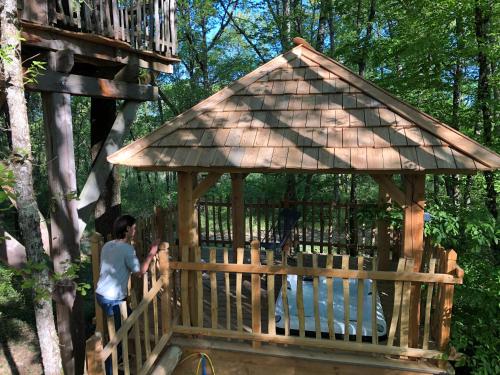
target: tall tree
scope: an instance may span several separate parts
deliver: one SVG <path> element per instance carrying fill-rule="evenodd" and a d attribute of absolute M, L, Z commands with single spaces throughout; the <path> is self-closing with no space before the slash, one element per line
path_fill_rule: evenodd
<path fill-rule="evenodd" d="M 12 138 L 12 153 L 10 157 L 10 164 L 15 177 L 15 191 L 17 195 L 19 222 L 27 254 L 28 261 L 32 264 L 42 265 L 39 271 L 31 273 L 37 290 L 34 303 L 36 325 L 41 352 L 44 371 L 46 375 L 60 375 L 62 371 L 61 357 L 50 297 L 51 293 L 51 283 L 49 275 L 49 270 L 45 261 L 40 226 L 39 212 L 33 188 L 31 143 L 26 104 L 24 93 L 22 64 L 20 54 L 20 29 L 17 17 L 17 2 L 13 0 L 1 0 L 0 5 L 0 44 L 3 48 L 3 57 L 1 62 L 5 83 L 6 100 L 9 114 Z"/>
<path fill-rule="evenodd" d="M 477 99 L 479 108 L 481 113 L 483 129 L 483 140 L 485 145 L 491 146 L 493 141 L 493 123 L 492 118 L 493 116 L 491 103 L 492 101 L 492 90 L 490 86 L 490 78 L 491 72 L 488 54 L 491 47 L 491 36 L 490 31 L 493 2 L 488 0 L 476 0 L 475 5 L 475 25 L 477 44 L 477 59 L 479 67 L 479 77 L 477 91 Z M 493 172 L 485 172 L 487 202 L 486 206 L 495 219 L 498 219 L 497 194 L 494 184 L 494 176 Z"/>

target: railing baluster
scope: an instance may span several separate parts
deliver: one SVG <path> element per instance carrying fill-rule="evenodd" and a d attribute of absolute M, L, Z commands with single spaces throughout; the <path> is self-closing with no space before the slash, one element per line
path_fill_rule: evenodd
<path fill-rule="evenodd" d="M 184 326 L 190 326 L 190 321 L 189 298 L 189 271 L 183 270 L 181 273 L 181 302 L 182 318 L 182 322 Z M 189 262 L 189 246 L 183 246 L 181 250 L 181 256 L 183 262 Z"/>
<path fill-rule="evenodd" d="M 372 288 L 371 292 L 372 292 L 371 298 L 372 304 L 371 315 L 372 337 L 372 344 L 378 344 L 378 339 L 377 308 L 377 298 L 378 294 L 377 281 L 372 279 Z M 373 271 L 377 271 L 378 266 L 377 262 L 378 260 L 375 256 L 372 261 L 373 261 L 372 267 Z"/>
<path fill-rule="evenodd" d="M 387 343 L 388 346 L 393 346 L 400 313 L 401 305 L 402 291 L 403 283 L 396 280 L 394 288 L 394 299 L 393 310 Z M 405 270 L 406 259 L 400 258 L 398 262 L 397 272 L 401 272 Z"/>
<path fill-rule="evenodd" d="M 275 275 L 267 275 L 267 287 L 268 309 L 268 333 L 274 335 L 276 334 L 275 301 Z M 266 255 L 267 265 L 270 266 L 274 265 L 274 250 L 267 250 Z"/>
<path fill-rule="evenodd" d="M 288 283 L 287 276 L 285 273 L 282 277 L 282 303 L 284 314 L 284 330 L 285 336 L 289 336 L 290 332 L 290 323 L 289 308 L 287 295 Z M 287 260 L 287 254 L 284 252 L 282 252 L 282 264 L 284 267 L 288 267 Z"/>
<path fill-rule="evenodd" d="M 159 333 L 158 312 L 158 304 L 157 297 L 155 297 L 152 302 L 153 306 L 153 312 L 154 334 L 154 341 L 155 345 L 158 343 L 159 339 Z M 152 287 L 154 287 L 157 283 L 158 282 L 156 274 L 156 262 L 151 262 L 150 270 L 151 272 Z"/>
<path fill-rule="evenodd" d="M 356 340 L 359 344 L 362 342 L 363 318 L 363 313 L 364 291 L 364 280 L 357 278 L 357 313 L 356 336 Z M 363 256 L 358 256 L 357 261 L 358 259 L 358 270 L 363 270 L 363 266 L 364 258 Z"/>
<path fill-rule="evenodd" d="M 333 286 L 334 280 L 331 276 L 326 278 L 327 290 L 327 313 L 328 323 L 329 337 L 331 340 L 335 340 L 335 334 L 334 313 L 334 305 L 333 307 L 334 299 L 334 291 Z M 333 254 L 328 254 L 326 261 L 326 269 L 333 269 Z"/>
<path fill-rule="evenodd" d="M 242 301 L 242 273 L 236 273 L 236 297 L 237 319 L 237 327 L 238 331 L 243 331 L 243 324 Z M 237 264 L 243 264 L 244 252 L 244 248 L 237 248 Z"/>
<path fill-rule="evenodd" d="M 259 274 L 251 274 L 252 302 L 252 332 L 257 334 L 261 334 L 261 282 Z M 251 261 L 252 265 L 260 265 L 260 242 L 256 240 L 251 242 Z M 253 341 L 252 344 L 253 348 L 260 348 L 260 342 Z"/>
<path fill-rule="evenodd" d="M 141 369 L 142 365 L 142 353 L 140 333 L 140 321 L 139 316 L 133 326 L 134 332 L 135 355 L 136 369 L 136 373 L 139 373 Z M 135 292 L 131 292 L 131 302 L 132 308 L 138 307 L 137 306 L 137 298 Z"/>
<path fill-rule="evenodd" d="M 316 339 L 321 339 L 321 325 L 319 305 L 319 277 L 315 276 L 313 279 L 313 299 L 314 311 L 315 323 Z M 314 269 L 318 269 L 318 254 L 312 254 L 312 265 Z"/>
<path fill-rule="evenodd" d="M 199 327 L 203 327 L 204 322 L 203 321 L 204 317 L 203 310 L 203 282 L 202 271 L 198 271 L 200 272 L 196 272 L 196 278 L 197 286 L 196 290 L 197 296 L 197 321 Z M 201 249 L 198 245 L 195 248 L 195 263 L 201 263 Z"/>
<path fill-rule="evenodd" d="M 124 370 L 124 375 L 130 375 L 129 353 L 128 344 L 128 332 L 125 332 L 125 333 L 122 340 L 122 354 Z M 125 301 L 120 304 L 119 308 L 120 308 L 121 321 L 123 322 L 127 319 L 128 315 L 127 306 Z"/>
<path fill-rule="evenodd" d="M 407 281 L 403 283 L 403 291 L 401 311 L 400 337 L 400 347 L 408 348 L 409 342 L 409 334 L 410 326 L 409 328 L 410 318 L 410 306 L 411 286 L 411 282 Z M 412 272 L 414 263 L 413 259 L 407 259 L 405 269 L 408 272 Z"/>
<path fill-rule="evenodd" d="M 148 305 L 145 310 L 143 314 L 144 334 L 144 344 L 146 360 L 148 358 L 151 352 L 149 324 L 149 305 Z M 147 273 L 143 275 L 143 296 L 145 296 L 148 292 L 148 277 L 149 273 Z"/>
<path fill-rule="evenodd" d="M 107 325 L 109 338 L 110 342 L 114 337 L 116 333 L 115 330 L 114 316 L 107 316 Z M 112 351 L 112 374 L 114 375 L 118 375 L 118 360 L 117 347 L 115 346 Z"/>
<path fill-rule="evenodd" d="M 305 337 L 305 316 L 304 312 L 303 291 L 303 275 L 297 275 L 296 278 L 297 286 L 296 288 L 297 292 L 296 296 L 297 310 L 299 326 L 299 337 Z M 299 253 L 297 256 L 297 267 L 302 269 L 303 265 L 303 253 Z"/>
<path fill-rule="evenodd" d="M 225 285 L 226 305 L 226 329 L 230 330 L 231 328 L 231 303 L 230 282 L 230 275 L 227 271 L 224 274 Z M 223 258 L 224 264 L 229 264 L 229 253 L 228 248 L 225 247 L 223 250 Z"/>
<path fill-rule="evenodd" d="M 211 322 L 212 328 L 218 328 L 218 306 L 217 285 L 216 272 L 210 272 L 211 297 Z M 210 248 L 210 263 L 214 264 L 217 263 L 216 254 L 216 248 Z"/>
<path fill-rule="evenodd" d="M 350 286 L 349 279 L 345 278 L 342 281 L 343 288 L 344 310 L 344 341 L 349 341 L 349 337 L 350 315 Z M 346 270 L 349 269 L 349 255 L 342 255 L 342 269 Z"/>
<path fill-rule="evenodd" d="M 430 282 L 432 283 L 428 283 L 427 290 L 424 323 L 423 349 L 428 349 L 429 345 L 430 321 L 431 309 L 433 292 L 434 288 L 434 283 Z M 429 262 L 429 274 L 434 274 L 436 267 L 436 258 L 431 258 Z"/>

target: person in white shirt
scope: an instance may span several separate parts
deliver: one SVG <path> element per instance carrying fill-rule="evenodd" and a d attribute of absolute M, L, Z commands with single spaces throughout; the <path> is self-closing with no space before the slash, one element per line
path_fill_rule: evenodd
<path fill-rule="evenodd" d="M 115 220 L 113 227 L 113 232 L 115 239 L 108 242 L 104 245 L 101 251 L 101 265 L 99 278 L 96 290 L 96 299 L 106 315 L 114 317 L 115 327 L 117 332 L 121 325 L 119 305 L 127 299 L 128 283 L 130 274 L 134 274 L 140 277 L 146 273 L 151 262 L 158 250 L 159 240 L 154 241 L 146 258 L 141 264 L 138 259 L 134 247 L 129 243 L 134 239 L 136 231 L 136 222 L 135 218 L 129 215 L 123 215 Z M 106 372 L 111 371 L 110 364 L 106 363 Z"/>

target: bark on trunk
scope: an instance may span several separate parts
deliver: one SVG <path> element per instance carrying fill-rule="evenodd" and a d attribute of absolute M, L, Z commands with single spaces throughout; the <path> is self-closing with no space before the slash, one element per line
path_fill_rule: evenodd
<path fill-rule="evenodd" d="M 319 52 L 323 52 L 327 30 L 328 21 L 328 17 L 330 13 L 331 1 L 329 0 L 321 0 L 320 5 L 320 13 L 318 21 L 318 31 L 316 41 L 316 48 Z"/>
<path fill-rule="evenodd" d="M 15 47 L 11 50 L 6 51 L 8 58 L 1 63 L 6 82 L 6 100 L 9 111 L 12 135 L 12 142 L 13 152 L 9 160 L 15 176 L 15 191 L 18 196 L 19 222 L 29 262 L 39 263 L 44 260 L 44 252 L 40 228 L 38 209 L 33 188 L 31 144 L 26 104 L 24 94 L 22 67 L 20 57 L 20 30 L 17 18 L 17 2 L 13 0 L 1 0 L 0 5 L 0 46 L 9 45 Z M 45 375 L 60 375 L 62 371 L 61 358 L 58 339 L 55 326 L 51 300 L 43 297 L 34 305 L 36 325 L 40 346 L 44 371 Z M 51 284 L 49 276 L 49 269 L 47 268 L 32 274 L 38 289 L 50 294 L 51 290 Z"/>

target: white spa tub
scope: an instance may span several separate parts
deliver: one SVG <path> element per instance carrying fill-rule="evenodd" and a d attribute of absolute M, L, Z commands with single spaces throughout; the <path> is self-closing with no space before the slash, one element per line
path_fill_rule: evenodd
<path fill-rule="evenodd" d="M 334 296 L 333 300 L 334 328 L 335 334 L 343 336 L 346 331 L 344 321 L 344 304 L 343 279 L 333 278 L 333 292 Z M 308 336 L 314 336 L 316 331 L 314 314 L 313 293 L 313 283 L 312 279 L 304 279 L 303 284 L 303 295 L 305 319 L 305 331 Z M 372 319 L 371 315 L 372 305 L 372 279 L 364 279 L 362 336 L 367 340 L 372 338 Z M 287 295 L 289 310 L 291 334 L 298 335 L 299 325 L 297 310 L 296 295 L 297 275 L 287 275 L 288 284 Z M 322 335 L 328 337 L 327 289 L 326 277 L 319 277 L 319 306 L 320 324 Z M 357 327 L 357 279 L 349 279 L 349 319 L 348 334 L 355 336 Z M 377 322 L 377 331 L 378 337 L 384 337 L 387 333 L 387 326 L 379 296 L 378 294 L 376 300 Z M 280 290 L 276 303 L 276 326 L 280 331 L 284 330 L 284 316 L 282 296 L 282 292 Z"/>

